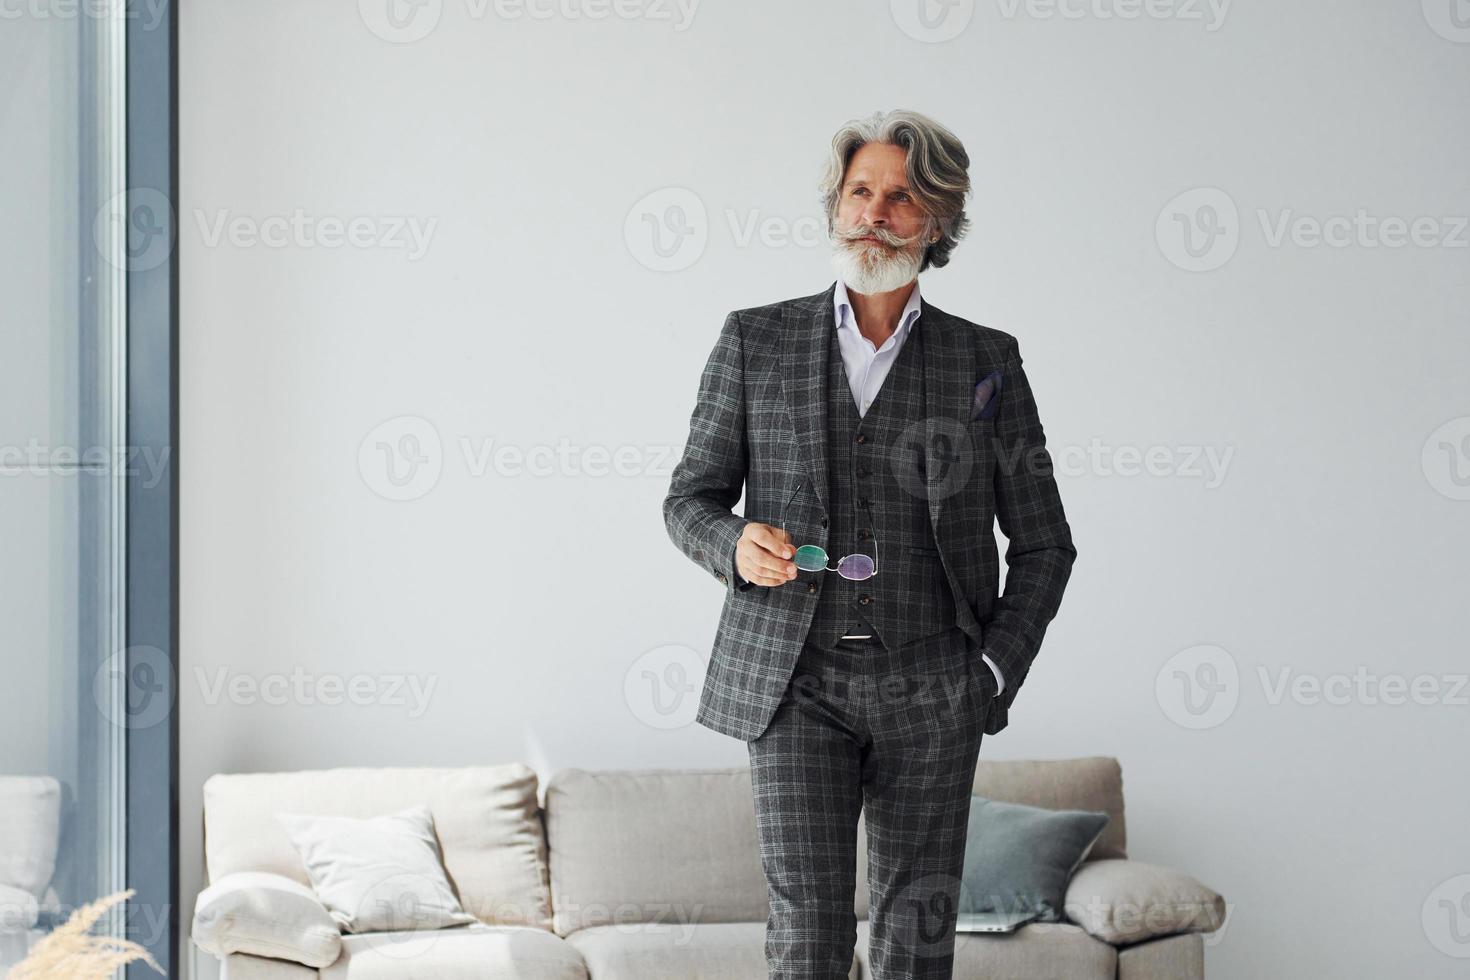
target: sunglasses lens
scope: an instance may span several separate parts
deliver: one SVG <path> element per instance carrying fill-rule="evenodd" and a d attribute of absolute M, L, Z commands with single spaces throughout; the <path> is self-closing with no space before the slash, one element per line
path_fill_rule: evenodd
<path fill-rule="evenodd" d="M 827 553 L 820 546 L 809 545 L 800 547 L 796 550 L 793 560 L 799 569 L 807 571 L 819 571 L 826 568 L 828 559 Z"/>
<path fill-rule="evenodd" d="M 865 580 L 874 574 L 874 561 L 872 557 L 861 554 L 845 556 L 839 563 L 837 569 L 838 574 L 847 579 L 855 581 Z"/>

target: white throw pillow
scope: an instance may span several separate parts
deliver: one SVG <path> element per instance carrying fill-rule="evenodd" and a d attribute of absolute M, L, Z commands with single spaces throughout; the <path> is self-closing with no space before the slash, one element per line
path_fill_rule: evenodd
<path fill-rule="evenodd" d="M 264 872 L 246 871 L 229 874 L 204 889 L 198 896 L 191 935 L 198 947 L 222 959 L 234 952 L 294 961 L 318 969 L 336 962 L 342 948 L 339 927 L 309 887 L 283 876 Z"/>
<path fill-rule="evenodd" d="M 446 878 L 429 807 L 420 805 L 398 813 L 363 819 L 347 817 L 276 814 L 301 858 L 318 898 L 345 933 L 430 930 L 476 922 L 463 908 Z"/>

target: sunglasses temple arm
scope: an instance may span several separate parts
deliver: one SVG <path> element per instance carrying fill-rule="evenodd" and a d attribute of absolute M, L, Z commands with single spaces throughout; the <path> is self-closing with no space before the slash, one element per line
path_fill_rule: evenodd
<path fill-rule="evenodd" d="M 785 533 L 785 522 L 787 513 L 791 502 L 804 485 L 805 481 L 803 478 L 797 485 L 783 507 L 781 517 L 781 530 Z"/>
<path fill-rule="evenodd" d="M 876 532 L 876 521 L 873 521 L 874 531 L 873 537 L 874 543 L 873 570 L 875 575 L 877 573 L 879 562 L 878 563 L 879 552 L 878 540 Z M 870 509 L 869 507 L 871 517 L 871 506 Z"/>

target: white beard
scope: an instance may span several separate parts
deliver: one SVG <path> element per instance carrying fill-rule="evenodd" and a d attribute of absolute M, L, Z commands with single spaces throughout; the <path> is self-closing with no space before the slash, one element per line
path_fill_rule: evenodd
<path fill-rule="evenodd" d="M 893 291 L 913 281 L 917 275 L 923 259 L 923 248 L 891 251 L 880 246 L 870 246 L 857 242 L 850 245 L 838 242 L 831 258 L 832 267 L 848 288 L 863 294 L 873 294 Z"/>

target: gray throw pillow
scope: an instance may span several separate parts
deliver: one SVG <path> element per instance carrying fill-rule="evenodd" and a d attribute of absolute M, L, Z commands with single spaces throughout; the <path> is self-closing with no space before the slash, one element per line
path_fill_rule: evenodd
<path fill-rule="evenodd" d="M 1109 818 L 1107 813 L 1077 810 L 1054 810 L 992 800 L 977 795 L 971 797 L 959 912 L 1037 912 L 1039 921 L 1053 922 L 1062 920 L 1066 890 L 1072 875 L 1103 831 Z"/>

